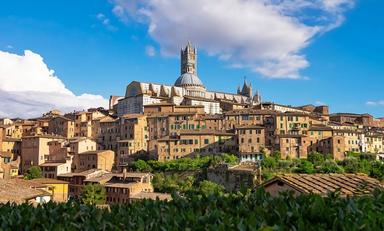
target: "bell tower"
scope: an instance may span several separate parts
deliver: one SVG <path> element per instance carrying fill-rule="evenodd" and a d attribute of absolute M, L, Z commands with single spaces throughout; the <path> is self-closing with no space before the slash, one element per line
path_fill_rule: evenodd
<path fill-rule="evenodd" d="M 188 42 L 187 46 L 183 49 L 181 49 L 181 75 L 185 73 L 189 73 L 192 74 L 197 75 L 197 49 L 192 46 L 191 42 Z"/>

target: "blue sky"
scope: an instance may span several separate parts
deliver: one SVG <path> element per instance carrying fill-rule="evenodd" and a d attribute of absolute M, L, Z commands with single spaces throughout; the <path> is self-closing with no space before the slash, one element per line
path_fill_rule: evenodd
<path fill-rule="evenodd" d="M 247 19 L 239 19 L 235 16 L 244 9 L 240 5 L 242 0 L 228 0 L 236 11 L 232 17 L 237 22 L 245 25 L 243 30 L 227 19 L 210 14 L 205 20 L 204 32 L 199 26 L 201 15 L 194 17 L 185 11 L 180 11 L 192 23 L 185 23 L 180 19 L 180 24 L 176 24 L 174 19 L 177 15 L 167 18 L 173 9 L 164 9 L 169 5 L 154 6 L 151 0 L 135 5 L 134 1 L 115 0 L 49 1 L 6 0 L 1 2 L 0 13 L 0 51 L 22 56 L 25 49 L 41 56 L 44 62 L 76 97 L 85 93 L 99 95 L 107 99 L 111 95 L 123 95 L 127 84 L 134 80 L 172 84 L 179 75 L 179 59 L 175 52 L 187 39 L 197 44 L 199 52 L 198 75 L 209 90 L 236 92 L 237 85 L 242 84 L 244 75 L 261 92 L 264 100 L 293 105 L 314 104 L 328 104 L 332 112 L 343 112 L 370 113 L 377 117 L 384 116 L 384 96 L 381 90 L 384 83 L 384 13 L 384 1 L 376 0 L 333 0 L 350 4 L 326 9 L 322 6 L 311 6 L 298 11 L 288 11 L 289 6 L 275 5 L 282 9 L 280 14 L 265 13 L 263 7 L 256 4 L 247 8 L 263 11 L 254 13 L 265 15 L 263 19 L 238 15 Z M 246 23 L 254 23 L 258 28 L 262 28 L 268 16 L 277 22 L 276 32 L 272 26 L 266 32 L 251 28 L 247 34 L 242 32 L 248 29 Z M 274 42 L 267 43 L 260 33 L 267 34 L 270 32 L 279 36 Z M 217 31 L 219 19 L 225 21 L 224 29 Z M 251 48 L 248 55 L 247 49 L 248 43 Z M 316 17 L 327 19 L 320 22 Z M 314 27 L 323 29 L 313 32 Z M 162 0 L 158 2 L 173 2 L 170 0 Z M 155 29 L 149 30 L 151 26 L 156 25 Z M 270 66 L 269 62 L 279 64 Z M 290 20 L 286 21 L 288 16 L 295 21 Z M 281 56 L 287 57 L 282 62 Z M 307 2 L 300 0 L 292 0 L 298 2 Z M 223 36 L 214 35 L 221 32 Z M 153 54 L 147 51 L 153 49 Z"/>

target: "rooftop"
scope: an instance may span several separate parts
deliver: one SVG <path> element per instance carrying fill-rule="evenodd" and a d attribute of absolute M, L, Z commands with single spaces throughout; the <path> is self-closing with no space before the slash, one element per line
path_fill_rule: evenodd
<path fill-rule="evenodd" d="M 340 196 L 351 196 L 358 195 L 371 194 L 375 188 L 383 188 L 383 184 L 379 181 L 375 179 L 371 178 L 366 175 L 358 174 L 283 174 L 276 177 L 266 182 L 262 185 L 265 187 L 279 181 L 284 183 L 288 185 L 298 191 L 304 193 L 311 193 L 318 194 L 322 196 L 327 196 L 328 192 L 333 192 L 340 189 Z"/>

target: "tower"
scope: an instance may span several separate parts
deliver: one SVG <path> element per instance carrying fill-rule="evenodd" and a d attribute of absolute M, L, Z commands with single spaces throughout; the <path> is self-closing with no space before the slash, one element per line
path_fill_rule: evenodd
<path fill-rule="evenodd" d="M 255 96 L 253 98 L 253 105 L 257 105 L 261 104 L 261 95 L 257 89 Z"/>
<path fill-rule="evenodd" d="M 240 93 L 241 95 L 246 96 L 250 98 L 252 98 L 253 93 L 252 88 L 252 83 L 249 83 L 249 85 L 246 81 L 246 79 L 244 76 L 244 83 L 242 89 Z"/>
<path fill-rule="evenodd" d="M 192 47 L 192 46 L 191 42 L 188 42 L 187 46 L 183 49 L 181 49 L 181 75 L 185 73 L 188 73 L 192 74 L 197 75 L 197 52 L 196 48 Z"/>

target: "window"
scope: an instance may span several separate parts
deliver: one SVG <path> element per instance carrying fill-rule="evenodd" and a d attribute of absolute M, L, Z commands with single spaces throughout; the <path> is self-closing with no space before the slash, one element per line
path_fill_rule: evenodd
<path fill-rule="evenodd" d="M 204 142 L 204 144 L 209 144 L 209 140 L 207 139 L 205 139 Z"/>

